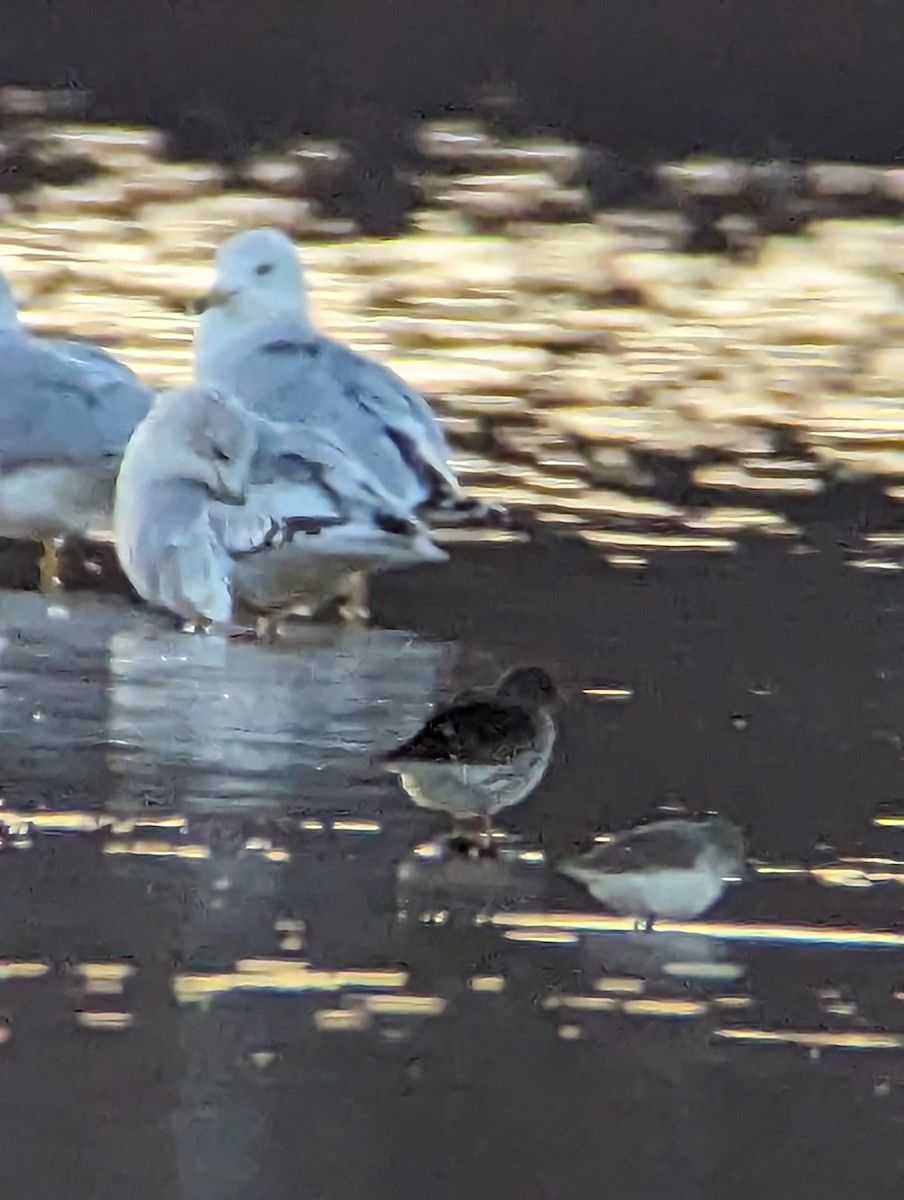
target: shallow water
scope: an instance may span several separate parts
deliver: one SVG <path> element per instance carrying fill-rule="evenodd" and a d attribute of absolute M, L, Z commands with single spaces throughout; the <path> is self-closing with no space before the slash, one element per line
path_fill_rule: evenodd
<path fill-rule="evenodd" d="M 831 545 L 793 555 L 772 539 L 742 542 L 735 555 L 663 554 L 642 573 L 613 569 L 582 543 L 550 539 L 546 544 L 457 546 L 451 564 L 385 578 L 376 592 L 374 629 L 306 628 L 275 648 L 183 636 L 126 600 L 71 591 L 53 603 L 29 593 L 0 594 L 0 728 L 6 832 L 0 852 L 0 1036 L 0 1191 L 9 1200 L 62 1195 L 78 1200 L 274 1200 L 279 1197 L 560 1197 L 627 1190 L 630 1196 L 900 1196 L 904 1002 L 901 844 L 904 614 L 897 575 L 854 571 Z M 507 835 L 496 860 L 443 862 L 430 853 L 444 819 L 414 807 L 371 758 L 416 727 L 433 702 L 518 660 L 547 665 L 568 691 L 555 765 L 533 798 L 499 819 Z M 678 804 L 718 808 L 745 826 L 760 868 L 752 884 L 732 889 L 705 921 L 643 935 L 627 931 L 548 865 L 584 837 Z"/>

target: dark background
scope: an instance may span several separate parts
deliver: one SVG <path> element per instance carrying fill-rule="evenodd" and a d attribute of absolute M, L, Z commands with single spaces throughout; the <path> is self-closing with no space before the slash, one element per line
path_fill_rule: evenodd
<path fill-rule="evenodd" d="M 551 128 L 632 159 L 677 155 L 701 149 L 730 154 L 893 160 L 904 145 L 904 6 L 896 0 L 4 0 L 0 4 L 0 83 L 71 86 L 92 92 L 92 117 L 158 123 L 181 132 L 190 151 L 228 129 L 230 136 L 267 142 L 297 131 L 360 138 L 387 136 L 421 115 L 466 108 L 489 81 L 515 83 L 522 104 L 507 117 L 527 129 Z"/>

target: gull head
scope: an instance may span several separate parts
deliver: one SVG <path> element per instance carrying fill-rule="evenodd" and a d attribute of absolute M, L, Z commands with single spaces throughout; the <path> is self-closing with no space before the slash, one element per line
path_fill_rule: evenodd
<path fill-rule="evenodd" d="M 202 483 L 216 500 L 233 505 L 244 503 L 251 476 L 251 467 L 257 446 L 256 426 L 252 417 L 236 398 L 213 388 L 189 387 L 168 392 L 159 397 L 149 419 L 156 427 L 165 445 L 160 447 L 160 457 L 166 462 L 167 474 Z"/>
<path fill-rule="evenodd" d="M 215 280 L 213 288 L 201 305 L 203 323 L 218 313 L 241 325 L 253 325 L 281 317 L 301 318 L 305 304 L 305 291 L 301 267 L 294 245 L 288 237 L 277 230 L 264 228 L 248 231 L 231 237 L 219 247 L 215 260 Z"/>

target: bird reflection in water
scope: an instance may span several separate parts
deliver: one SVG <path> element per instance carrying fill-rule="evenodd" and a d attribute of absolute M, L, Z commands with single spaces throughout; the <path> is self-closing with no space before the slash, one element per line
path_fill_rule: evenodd
<path fill-rule="evenodd" d="M 468 923 L 495 912 L 543 903 L 547 888 L 548 877 L 542 852 L 527 850 L 505 838 L 491 835 L 485 843 L 470 843 L 459 835 L 451 834 L 417 846 L 400 862 L 396 872 L 396 891 L 397 913 L 402 920 L 414 919 L 425 925 L 440 925 L 461 920 Z"/>
<path fill-rule="evenodd" d="M 109 714 L 110 766 L 120 779 L 122 803 L 128 807 L 136 794 L 161 805 L 186 804 L 209 811 L 232 807 L 238 802 L 279 807 L 301 795 L 310 814 L 335 807 L 337 795 L 343 795 L 356 763 L 367 761 L 385 735 L 387 711 L 404 717 L 423 708 L 442 686 L 453 653 L 449 644 L 428 642 L 401 631 L 310 626 L 289 645 L 274 647 L 182 636 L 153 628 L 117 633 L 111 641 Z M 356 781 L 357 815 L 368 816 L 380 793 Z"/>

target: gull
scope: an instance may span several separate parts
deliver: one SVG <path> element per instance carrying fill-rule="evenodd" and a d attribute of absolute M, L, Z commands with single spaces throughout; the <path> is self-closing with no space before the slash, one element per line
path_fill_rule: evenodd
<path fill-rule="evenodd" d="M 256 417 L 257 449 L 253 465 L 251 503 L 285 524 L 293 535 L 264 555 L 244 556 L 234 564 L 234 593 L 238 602 L 261 619 L 264 628 L 272 635 L 281 617 L 288 612 L 317 617 L 337 606 L 343 616 L 363 618 L 368 614 L 363 588 L 365 574 L 419 564 L 446 562 L 448 553 L 436 546 L 422 522 L 405 505 L 386 493 L 377 480 L 349 454 L 341 443 L 320 431 Z M 308 524 L 298 522 L 301 513 Z"/>
<path fill-rule="evenodd" d="M 323 440 L 315 447 L 322 460 L 314 459 L 309 438 L 303 455 L 298 447 L 298 430 L 279 427 L 248 412 L 239 400 L 220 390 L 195 386 L 164 393 L 128 442 L 117 483 L 113 522 L 116 547 L 124 571 L 138 593 L 153 606 L 166 609 L 196 629 L 235 633 L 234 609 L 244 607 L 272 622 L 295 600 L 297 571 L 322 554 L 328 561 L 444 559 L 420 525 L 379 506 L 379 494 L 368 491 L 368 480 Z"/>
<path fill-rule="evenodd" d="M 6 279 L 0 274 L 0 536 L 42 541 L 42 587 L 56 582 L 57 558 L 63 539 L 70 534 L 84 534 L 93 524 L 110 522 L 117 469 L 127 441 L 152 404 L 153 395 L 126 366 L 105 351 L 91 343 L 35 337 L 21 325 L 15 299 Z"/>
<path fill-rule="evenodd" d="M 398 775 L 411 800 L 421 807 L 448 812 L 456 823 L 476 817 L 486 838 L 490 832 L 490 816 L 525 799 L 538 787 L 550 764 L 557 733 L 552 713 L 557 700 L 557 688 L 547 673 L 538 667 L 518 667 L 508 670 L 492 687 L 461 692 L 445 707 L 439 709 L 414 736 L 382 758 L 387 769 Z"/>
<path fill-rule="evenodd" d="M 220 246 L 215 259 L 216 281 L 205 301 L 195 340 L 196 377 L 201 382 L 226 389 L 239 396 L 247 406 L 273 420 L 297 422 L 339 435 L 346 449 L 376 477 L 385 489 L 433 524 L 498 518 L 500 513 L 464 496 L 449 462 L 450 452 L 440 424 L 426 400 L 386 367 L 315 330 L 307 313 L 306 290 L 301 266 L 291 239 L 274 229 L 257 229 L 232 236 Z"/>
<path fill-rule="evenodd" d="M 723 817 L 710 817 L 702 820 L 668 819 L 651 823 L 614 835 L 611 840 L 560 864 L 559 870 L 584 884 L 593 896 L 616 913 L 635 916 L 649 929 L 656 918 L 693 919 L 711 908 L 722 895 L 729 881 L 746 873 L 744 836 L 739 828 Z"/>

